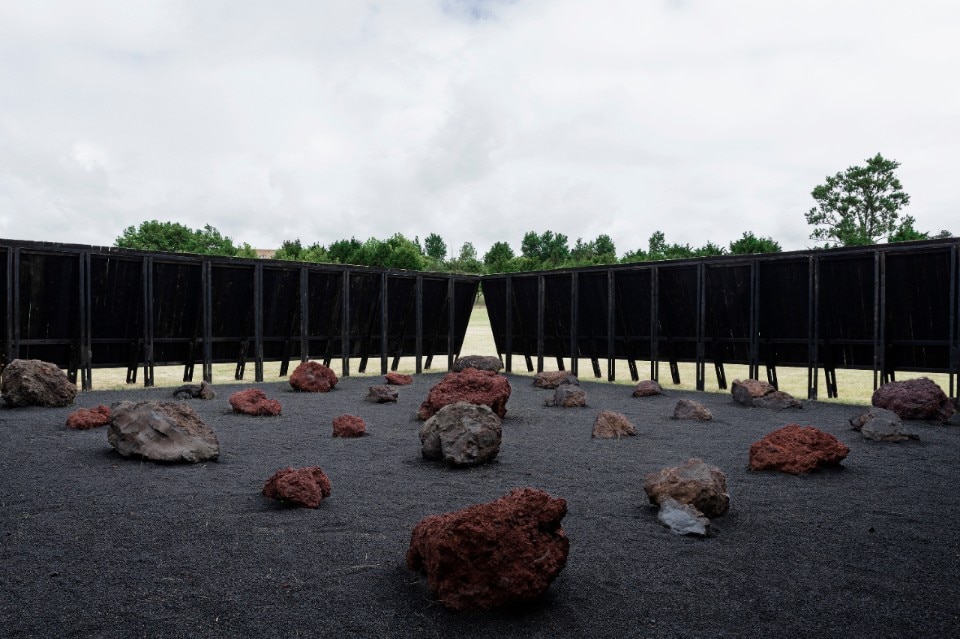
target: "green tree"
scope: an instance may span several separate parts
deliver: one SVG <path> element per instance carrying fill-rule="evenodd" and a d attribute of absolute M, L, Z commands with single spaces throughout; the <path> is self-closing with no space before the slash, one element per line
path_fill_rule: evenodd
<path fill-rule="evenodd" d="M 447 246 L 442 237 L 435 233 L 431 233 L 424 239 L 425 255 L 435 262 L 442 263 L 446 258 L 447 250 Z"/>
<path fill-rule="evenodd" d="M 891 243 L 908 241 L 930 239 L 929 233 L 919 231 L 914 228 L 915 219 L 909 215 L 905 215 L 901 223 L 894 232 L 888 235 L 887 241 Z"/>
<path fill-rule="evenodd" d="M 247 244 L 236 246 L 230 238 L 222 235 L 217 229 L 208 224 L 201 229 L 195 230 L 178 223 L 151 220 L 142 222 L 138 227 L 128 226 L 115 241 L 116 247 L 147 251 L 161 251 L 210 255 L 249 257 L 256 257 L 255 250 Z"/>
<path fill-rule="evenodd" d="M 468 241 L 462 245 L 456 259 L 449 261 L 446 265 L 449 271 L 459 273 L 467 273 L 478 274 L 483 272 L 483 263 L 477 259 L 477 252 L 472 243 Z"/>
<path fill-rule="evenodd" d="M 516 272 L 517 266 L 514 251 L 507 242 L 498 241 L 492 245 L 490 249 L 483 255 L 484 271 L 489 274 L 492 273 L 501 273 Z"/>
<path fill-rule="evenodd" d="M 573 249 L 570 252 L 570 260 L 572 266 L 602 264 L 612 264 L 617 262 L 615 245 L 611 237 L 605 234 L 600 234 L 595 240 L 588 242 L 584 242 L 579 238 L 577 239 Z"/>
<path fill-rule="evenodd" d="M 533 231 L 525 233 L 521 243 L 521 254 L 534 269 L 541 268 L 554 268 L 562 265 L 570 258 L 570 252 L 567 235 L 559 233 L 555 234 L 551 231 L 546 231 L 539 235 Z"/>
<path fill-rule="evenodd" d="M 354 237 L 349 240 L 343 239 L 331 243 L 327 249 L 327 253 L 331 262 L 341 264 L 361 264 L 361 252 L 363 248 L 363 244 Z"/>
<path fill-rule="evenodd" d="M 729 249 L 730 253 L 734 255 L 756 254 L 767 253 L 778 253 L 782 251 L 780 244 L 768 237 L 757 237 L 750 231 L 745 231 L 740 239 L 730 242 Z"/>
<path fill-rule="evenodd" d="M 703 257 L 718 256 L 726 254 L 727 252 L 726 248 L 715 244 L 711 241 L 708 241 L 705 245 L 694 250 L 693 252 L 696 257 Z"/>
<path fill-rule="evenodd" d="M 898 224 L 899 211 L 911 201 L 894 172 L 900 165 L 897 161 L 884 159 L 880 153 L 866 160 L 866 166 L 853 166 L 833 176 L 828 176 L 825 183 L 816 187 L 811 193 L 817 205 L 806 214 L 806 221 L 815 227 L 809 238 L 823 242 L 828 246 L 851 246 L 875 244 L 882 238 L 896 235 L 903 223 Z"/>
<path fill-rule="evenodd" d="M 329 262 L 330 259 L 325 248 L 317 242 L 307 247 L 303 247 L 299 239 L 292 241 L 284 240 L 280 248 L 275 251 L 273 259 L 284 260 L 292 260 L 306 262 L 322 263 Z"/>

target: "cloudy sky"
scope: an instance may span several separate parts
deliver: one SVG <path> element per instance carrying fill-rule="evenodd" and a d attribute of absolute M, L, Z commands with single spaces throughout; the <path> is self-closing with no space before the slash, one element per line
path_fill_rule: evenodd
<path fill-rule="evenodd" d="M 811 246 L 804 214 L 813 204 L 809 191 L 828 176 L 879 152 L 902 163 L 899 173 L 919 230 L 960 232 L 960 3 L 955 0 L 807 0 L 803 2 L 676 0 L 278 0 L 273 2 L 0 0 L 0 237 L 110 245 L 125 227 L 152 219 L 215 227 L 238 242 L 275 249 L 285 238 L 327 244 L 341 238 L 442 235 L 452 252 L 468 240 L 482 253 L 500 239 L 518 249 L 524 232 L 551 230 L 587 240 L 607 232 L 621 253 L 644 246 L 653 230 L 663 230 L 669 242 L 727 244 L 747 230 L 779 240 L 786 250 Z"/>

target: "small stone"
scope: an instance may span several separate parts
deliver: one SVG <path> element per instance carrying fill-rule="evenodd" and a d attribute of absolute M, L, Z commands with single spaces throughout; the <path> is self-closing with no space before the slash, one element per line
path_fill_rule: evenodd
<path fill-rule="evenodd" d="M 729 496 L 727 492 L 725 475 L 716 467 L 705 463 L 701 459 L 693 458 L 681 466 L 666 468 L 658 472 L 648 474 L 644 481 L 644 489 L 651 503 L 660 505 L 667 496 L 683 504 L 690 504 L 706 516 L 711 518 L 723 515 L 729 510 Z"/>
<path fill-rule="evenodd" d="M 603 410 L 597 416 L 593 426 L 592 437 L 597 438 L 619 438 L 623 436 L 636 436 L 636 430 L 634 426 L 624 414 L 612 411 Z"/>
<path fill-rule="evenodd" d="M 676 404 L 673 415 L 674 419 L 707 421 L 712 420 L 712 414 L 706 407 L 696 401 L 685 399 L 680 399 Z"/>
<path fill-rule="evenodd" d="M 230 396 L 229 402 L 234 411 L 253 416 L 276 416 L 281 414 L 281 405 L 279 401 L 270 399 L 259 389 L 253 388 L 236 392 Z"/>
<path fill-rule="evenodd" d="M 318 465 L 299 469 L 287 468 L 276 472 L 264 485 L 262 493 L 266 497 L 280 500 L 293 505 L 311 508 L 317 508 L 323 500 L 331 494 L 331 485 L 328 477 Z"/>
<path fill-rule="evenodd" d="M 333 419 L 333 437 L 354 438 L 364 436 L 366 431 L 366 425 L 364 421 L 361 417 L 347 414 L 345 414 Z"/>
<path fill-rule="evenodd" d="M 94 408 L 82 408 L 75 411 L 69 415 L 66 422 L 66 426 L 71 429 L 82 430 L 90 429 L 107 425 L 110 420 L 111 412 L 110 408 L 104 405 L 100 405 Z"/>
<path fill-rule="evenodd" d="M 498 372 L 504 367 L 499 357 L 493 356 L 468 355 L 466 356 L 458 357 L 455 361 L 452 368 L 453 372 L 460 372 L 468 368 L 473 368 L 487 371 Z"/>
<path fill-rule="evenodd" d="M 796 424 L 791 424 L 768 434 L 751 445 L 749 455 L 749 466 L 751 470 L 776 470 L 792 474 L 802 474 L 824 467 L 837 466 L 849 454 L 849 448 L 831 435 L 811 426 L 800 426 Z"/>
<path fill-rule="evenodd" d="M 387 385 L 375 385 L 369 387 L 366 400 L 375 403 L 382 403 L 397 402 L 398 398 L 398 391 L 395 389 Z"/>
<path fill-rule="evenodd" d="M 303 392 L 328 392 L 334 388 L 338 382 L 338 378 L 332 369 L 318 362 L 312 361 L 305 361 L 300 364 L 290 376 L 289 383 L 295 390 Z"/>
<path fill-rule="evenodd" d="M 70 382 L 66 374 L 55 364 L 39 360 L 13 359 L 2 371 L 2 382 L 0 382 L 0 393 L 8 406 L 15 407 L 33 406 L 50 407 L 64 407 L 73 403 L 78 391 L 76 385 Z"/>
<path fill-rule="evenodd" d="M 688 504 L 681 503 L 668 496 L 661 499 L 658 515 L 658 521 L 669 528 L 673 533 L 681 535 L 707 536 L 710 520 L 694 507 Z"/>
<path fill-rule="evenodd" d="M 545 371 L 536 374 L 532 383 L 536 388 L 553 390 L 564 384 L 579 385 L 579 380 L 577 376 L 568 371 Z"/>
<path fill-rule="evenodd" d="M 663 390 L 661 385 L 656 380 L 643 380 L 638 383 L 635 388 L 632 395 L 634 397 L 646 397 L 658 395 L 663 395 Z"/>
<path fill-rule="evenodd" d="M 586 392 L 577 385 L 569 384 L 562 384 L 555 389 L 553 398 L 545 401 L 545 406 L 555 406 L 564 408 L 585 407 L 587 404 L 587 399 Z"/>
<path fill-rule="evenodd" d="M 400 386 L 411 385 L 413 382 L 413 376 L 395 372 L 391 372 L 386 374 L 385 378 L 388 385 L 396 385 Z"/>

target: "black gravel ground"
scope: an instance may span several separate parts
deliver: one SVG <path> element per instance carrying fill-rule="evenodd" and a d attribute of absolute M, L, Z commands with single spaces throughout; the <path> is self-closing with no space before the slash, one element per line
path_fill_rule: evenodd
<path fill-rule="evenodd" d="M 887 444 L 864 441 L 846 422 L 862 408 L 814 402 L 802 409 L 782 413 L 740 407 L 726 395 L 676 392 L 664 397 L 633 399 L 627 386 L 584 381 L 590 408 L 562 409 L 542 406 L 549 392 L 532 388 L 530 378 L 514 376 L 499 459 L 479 469 L 454 470 L 420 459 L 415 411 L 438 375 L 422 375 L 401 391 L 398 404 L 375 405 L 364 401 L 368 387 L 382 378 L 346 378 L 329 394 L 296 394 L 282 381 L 260 386 L 284 406 L 280 418 L 253 418 L 231 413 L 226 397 L 245 386 L 218 385 L 218 399 L 190 403 L 220 437 L 220 461 L 195 465 L 164 465 L 121 458 L 106 443 L 106 428 L 76 433 L 63 426 L 71 409 L 0 409 L 0 635 L 10 637 L 894 637 L 960 637 L 960 426 L 909 422 L 921 441 Z M 543 598 L 531 606 L 490 613 L 451 613 L 432 599 L 424 578 L 405 569 L 404 558 L 413 526 L 423 517 L 494 499 L 522 485 L 538 487 L 567 500 L 569 512 L 563 524 L 572 542 L 568 564 Z M 732 510 L 714 521 L 715 536 L 704 539 L 678 537 L 659 525 L 642 489 L 644 474 L 700 457 L 726 472 Z M 801 476 L 746 470 L 750 443 L 791 422 L 819 427 L 851 446 L 843 468 Z M 316 510 L 284 507 L 259 495 L 264 481 L 281 467 L 321 465 L 332 480 L 333 494 Z M 591 440 L 592 421 L 600 408 L 624 412 L 637 425 L 639 436 L 610 441 Z M 76 405 L 90 407 L 125 399 L 168 399 L 170 389 L 82 393 Z M 703 402 L 714 414 L 715 422 L 697 423 L 671 420 L 674 403 L 683 396 Z M 356 441 L 331 438 L 331 420 L 347 412 L 366 420 L 369 435 Z"/>

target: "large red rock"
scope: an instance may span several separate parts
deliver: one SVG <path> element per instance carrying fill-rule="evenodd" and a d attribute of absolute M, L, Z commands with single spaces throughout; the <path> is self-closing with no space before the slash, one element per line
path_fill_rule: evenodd
<path fill-rule="evenodd" d="M 413 376 L 394 372 L 386 373 L 385 380 L 388 385 L 401 385 L 399 386 L 410 385 L 413 383 Z"/>
<path fill-rule="evenodd" d="M 691 458 L 682 466 L 665 468 L 658 472 L 648 474 L 645 478 L 644 489 L 651 503 L 660 505 L 668 496 L 682 504 L 689 504 L 709 518 L 723 515 L 729 510 L 729 496 L 727 492 L 725 475 L 719 468 L 705 463 L 701 459 Z"/>
<path fill-rule="evenodd" d="M 506 413 L 506 405 L 512 390 L 507 378 L 494 372 L 468 368 L 460 372 L 450 372 L 439 382 L 431 388 L 426 399 L 421 405 L 417 415 L 420 420 L 429 419 L 444 406 L 462 401 L 473 404 L 489 406 L 502 420 Z"/>
<path fill-rule="evenodd" d="M 281 414 L 281 405 L 279 401 L 270 399 L 259 389 L 252 388 L 236 392 L 229 397 L 229 402 L 234 411 L 245 414 L 255 416 L 275 416 Z"/>
<path fill-rule="evenodd" d="M 534 488 L 520 488 L 490 503 L 476 505 L 454 512 L 426 517 L 414 527 L 406 559 L 409 569 L 426 573 L 430 590 L 445 607 L 454 610 L 489 610 L 511 603 L 528 601 L 541 595 L 565 566 L 569 550 L 569 541 L 560 523 L 567 510 L 566 501 Z"/>
<path fill-rule="evenodd" d="M 636 436 L 636 430 L 634 426 L 626 415 L 613 411 L 603 410 L 597 416 L 594 423 L 592 433 L 592 437 L 597 438 L 619 438 L 623 436 Z"/>
<path fill-rule="evenodd" d="M 63 407 L 72 404 L 78 392 L 76 385 L 70 382 L 66 374 L 55 364 L 38 360 L 15 359 L 2 369 L 2 382 L 0 382 L 0 394 L 8 406 L 15 407 L 31 406 L 52 407 Z"/>
<path fill-rule="evenodd" d="M 939 386 L 928 378 L 921 378 L 895 382 L 890 382 L 879 387 L 872 396 L 872 406 L 887 409 L 897 414 L 901 419 L 934 420 L 945 422 L 954 414 L 955 410 L 950 400 Z"/>
<path fill-rule="evenodd" d="M 353 438 L 365 436 L 366 428 L 365 422 L 361 417 L 347 414 L 345 414 L 333 419 L 333 437 Z"/>
<path fill-rule="evenodd" d="M 802 474 L 819 468 L 839 465 L 849 452 L 849 448 L 831 435 L 811 426 L 803 426 L 791 424 L 768 434 L 751 445 L 749 455 L 749 466 L 751 470 L 776 470 L 793 474 Z"/>
<path fill-rule="evenodd" d="M 317 508 L 324 498 L 328 497 L 331 492 L 331 485 L 329 479 L 319 465 L 297 469 L 287 468 L 276 472 L 264 485 L 262 494 L 267 497 L 280 500 L 294 505 L 312 508 Z"/>
<path fill-rule="evenodd" d="M 103 404 L 93 408 L 82 408 L 75 411 L 68 416 L 66 423 L 67 428 L 79 430 L 85 430 L 107 425 L 110 421 L 111 409 Z"/>
<path fill-rule="evenodd" d="M 108 442 L 119 454 L 129 457 L 139 457 L 162 462 L 185 462 L 194 463 L 217 459 L 220 450 L 217 436 L 186 403 L 145 401 L 137 402 L 123 401 L 113 404 L 108 432 Z"/>
<path fill-rule="evenodd" d="M 290 376 L 289 383 L 294 389 L 303 392 L 328 392 L 335 387 L 338 382 L 338 378 L 332 369 L 318 362 L 312 361 L 307 361 L 300 364 Z"/>

